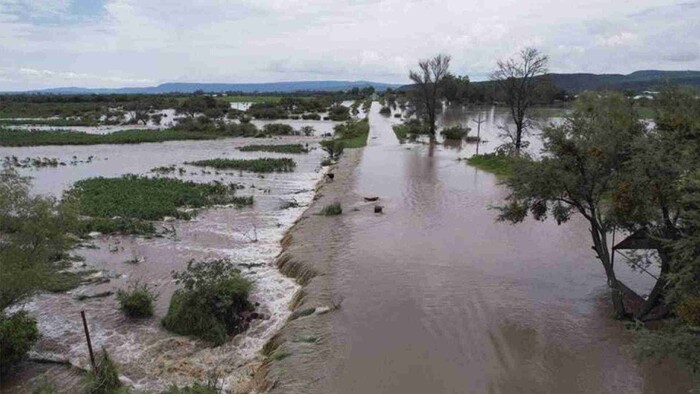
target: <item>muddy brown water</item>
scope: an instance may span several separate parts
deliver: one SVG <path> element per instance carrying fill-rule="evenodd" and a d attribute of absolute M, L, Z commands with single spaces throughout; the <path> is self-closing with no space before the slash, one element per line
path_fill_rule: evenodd
<path fill-rule="evenodd" d="M 355 190 L 361 196 L 380 196 L 386 212 L 382 215 L 344 215 L 342 225 L 347 229 L 342 251 L 334 262 L 334 290 L 345 299 L 340 310 L 332 316 L 331 366 L 319 392 L 352 393 L 684 393 L 690 388 L 687 376 L 670 363 L 638 363 L 631 352 L 632 337 L 622 324 L 611 319 L 604 273 L 590 248 L 586 224 L 579 219 L 560 226 L 550 220 L 543 223 L 527 220 L 517 226 L 494 222 L 495 213 L 488 207 L 500 203 L 507 193 L 494 176 L 456 160 L 469 154 L 469 149 L 415 144 L 399 145 L 390 127 L 397 120 L 380 116 L 374 103 L 369 146 L 365 149 L 356 173 Z M 649 278 L 618 264 L 621 279 L 642 292 L 652 284 Z"/>

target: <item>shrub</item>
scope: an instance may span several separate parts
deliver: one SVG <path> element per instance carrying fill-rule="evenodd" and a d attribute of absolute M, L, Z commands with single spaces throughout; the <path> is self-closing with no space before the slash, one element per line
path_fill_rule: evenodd
<path fill-rule="evenodd" d="M 84 392 L 87 394 L 113 394 L 126 391 L 121 389 L 123 388 L 119 379 L 119 374 L 117 366 L 104 349 L 102 351 L 96 363 L 95 368 L 89 371 L 85 378 L 85 385 Z"/>
<path fill-rule="evenodd" d="M 386 116 L 390 116 L 392 111 L 391 112 L 391 108 L 387 106 L 385 106 L 380 109 L 379 113 Z"/>
<path fill-rule="evenodd" d="M 185 163 L 196 166 L 211 167 L 218 169 L 236 169 L 238 170 L 265 173 L 274 172 L 291 172 L 297 166 L 293 159 L 286 158 L 261 158 L 257 159 L 211 159 Z"/>
<path fill-rule="evenodd" d="M 441 131 L 443 137 L 448 140 L 459 140 L 465 137 L 468 133 L 470 129 L 459 126 L 454 127 L 446 128 Z"/>
<path fill-rule="evenodd" d="M 2 373 L 23 359 L 27 353 L 39 338 L 39 332 L 37 327 L 36 320 L 31 317 L 24 311 L 19 311 L 9 316 L 5 315 L 0 315 L 0 373 Z"/>
<path fill-rule="evenodd" d="M 317 113 L 311 113 L 309 114 L 303 114 L 301 118 L 305 120 L 321 120 L 321 116 Z"/>
<path fill-rule="evenodd" d="M 692 297 L 686 299 L 679 304 L 675 309 L 678 316 L 687 324 L 693 326 L 700 326 L 700 297 Z"/>
<path fill-rule="evenodd" d="M 334 203 L 324 206 L 320 213 L 322 215 L 326 216 L 330 216 L 341 215 L 342 213 L 342 207 L 340 203 L 338 202 L 334 202 Z"/>
<path fill-rule="evenodd" d="M 329 108 L 329 116 L 330 120 L 335 121 L 344 121 L 350 119 L 349 108 L 342 105 L 336 104 Z"/>
<path fill-rule="evenodd" d="M 229 260 L 217 260 L 208 262 L 189 262 L 186 270 L 173 275 L 177 283 L 182 286 L 173 294 L 167 314 L 162 323 L 165 328 L 178 334 L 195 336 L 209 341 L 218 346 L 224 343 L 230 335 L 236 334 L 244 330 L 246 326 L 242 313 L 254 309 L 248 299 L 249 293 L 252 287 L 252 282 L 242 277 L 239 272 Z"/>
<path fill-rule="evenodd" d="M 359 148 L 365 146 L 366 144 L 369 132 L 369 122 L 367 118 L 359 121 L 351 120 L 345 123 L 337 125 L 334 128 L 336 138 L 329 141 L 322 141 L 321 145 L 324 149 L 339 142 L 343 144 L 343 148 Z"/>
<path fill-rule="evenodd" d="M 262 132 L 266 135 L 295 135 L 296 133 L 293 127 L 287 124 L 279 123 L 271 123 L 263 126 Z"/>
<path fill-rule="evenodd" d="M 119 289 L 117 292 L 117 301 L 118 299 L 120 309 L 128 316 L 134 318 L 144 318 L 152 316 L 154 311 L 154 304 L 157 299 L 157 296 L 150 287 L 146 284 L 141 285 L 137 284 L 133 284 L 127 290 Z"/>
<path fill-rule="evenodd" d="M 325 141 L 321 145 L 323 150 L 329 154 L 330 159 L 334 160 L 340 157 L 344 149 L 345 145 L 341 140 L 333 140 L 331 141 Z"/>
<path fill-rule="evenodd" d="M 309 136 L 313 136 L 315 130 L 313 126 L 302 126 L 300 130 L 301 134 L 308 137 Z"/>

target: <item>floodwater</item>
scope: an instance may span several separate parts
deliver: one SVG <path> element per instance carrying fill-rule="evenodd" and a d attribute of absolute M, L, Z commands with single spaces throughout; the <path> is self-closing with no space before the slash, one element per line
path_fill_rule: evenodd
<path fill-rule="evenodd" d="M 622 324 L 611 319 L 604 273 L 591 250 L 586 224 L 578 218 L 564 225 L 528 220 L 518 226 L 495 222 L 495 212 L 488 206 L 500 204 L 507 193 L 494 176 L 456 160 L 471 153 L 468 144 L 460 148 L 419 144 L 400 145 L 390 128 L 396 119 L 380 116 L 375 102 L 370 119 L 370 140 L 357 171 L 355 191 L 363 196 L 379 196 L 386 212 L 381 215 L 342 215 L 342 227 L 347 229 L 341 255 L 333 262 L 336 291 L 345 301 L 332 318 L 332 367 L 319 393 L 655 393 L 687 392 L 690 387 L 687 376 L 671 364 L 649 365 L 636 362 L 631 350 L 632 337 Z M 619 279 L 639 289 L 648 289 L 652 280 L 619 264 Z M 489 136 L 489 149 L 497 144 L 488 126 L 482 133 Z M 496 126 L 501 115 L 491 109 L 491 126 Z"/>
<path fill-rule="evenodd" d="M 288 303 L 298 287 L 292 280 L 281 275 L 273 263 L 274 258 L 280 251 L 280 239 L 311 202 L 316 184 L 325 172 L 318 165 L 325 155 L 318 147 L 317 138 L 290 137 L 271 140 L 249 139 L 226 139 L 206 141 L 177 141 L 132 145 L 60 146 L 0 148 L 0 156 L 56 158 L 63 162 L 82 161 L 93 155 L 92 162 L 53 168 L 21 169 L 21 173 L 33 177 L 33 192 L 59 196 L 77 180 L 98 176 L 113 177 L 128 173 L 150 175 L 153 167 L 174 165 L 185 170 L 183 174 L 176 171 L 166 176 L 202 182 L 217 180 L 225 183 L 236 182 L 245 186 L 238 194 L 255 196 L 255 206 L 246 208 L 218 207 L 202 210 L 194 220 L 157 223 L 176 232 L 161 238 L 146 239 L 141 237 L 100 236 L 74 252 L 85 258 L 85 268 L 98 270 L 97 277 L 107 279 L 107 283 L 82 286 L 66 294 L 41 294 L 24 307 L 37 318 L 42 337 L 32 353 L 34 357 L 67 361 L 79 367 L 88 367 L 88 357 L 79 314 L 82 309 L 86 312 L 95 349 L 105 348 L 121 366 L 120 372 L 136 389 L 157 392 L 172 383 L 183 385 L 216 376 L 227 389 L 239 390 L 246 385 L 260 358 L 258 354 L 263 345 L 281 326 L 289 315 Z M 170 334 L 161 327 L 159 321 L 165 316 L 170 298 L 176 287 L 171 272 L 183 270 L 189 260 L 207 260 L 229 257 L 255 285 L 251 298 L 264 318 L 254 320 L 249 329 L 221 347 L 213 348 L 196 340 Z M 236 171 L 219 171 L 182 164 L 187 161 L 219 157 L 242 158 L 271 157 L 291 157 L 298 163 L 294 172 L 261 175 Z M 112 292 L 136 282 L 153 286 L 159 296 L 154 318 L 131 321 L 120 312 L 114 295 L 79 301 L 78 296 Z M 239 147 L 250 143 L 309 143 L 311 153 L 294 155 L 238 151 Z M 297 202 L 297 207 L 282 209 L 282 203 Z"/>

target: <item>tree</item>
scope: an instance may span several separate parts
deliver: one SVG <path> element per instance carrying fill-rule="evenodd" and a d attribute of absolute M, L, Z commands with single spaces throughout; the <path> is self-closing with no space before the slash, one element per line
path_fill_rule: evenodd
<path fill-rule="evenodd" d="M 560 125 L 546 128 L 542 134 L 544 144 L 543 158 L 539 161 L 522 158 L 514 160 L 514 173 L 506 182 L 511 191 L 507 205 L 500 207 L 499 219 L 516 223 L 521 222 L 530 212 L 535 219 L 544 220 L 549 214 L 559 223 L 566 222 L 572 214 L 579 213 L 588 221 L 594 250 L 605 271 L 615 313 L 619 319 L 626 315 L 623 300 L 622 288 L 616 277 L 607 237 L 614 225 L 612 208 L 608 198 L 618 183 L 622 168 L 631 155 L 633 142 L 644 133 L 645 127 L 639 120 L 629 101 L 619 94 L 596 95 L 587 93 L 581 97 L 573 114 Z"/>
<path fill-rule="evenodd" d="M 456 76 L 450 73 L 445 77 L 443 85 L 443 95 L 446 100 L 452 103 L 461 103 L 468 100 L 468 93 L 470 81 L 468 76 Z"/>
<path fill-rule="evenodd" d="M 669 288 L 668 276 L 682 267 L 673 262 L 672 243 L 683 238 L 685 210 L 687 206 L 684 202 L 686 191 L 681 187 L 688 173 L 688 169 L 700 168 L 700 103 L 691 92 L 677 89 L 667 89 L 661 93 L 655 101 L 657 113 L 655 120 L 655 127 L 647 132 L 633 144 L 633 155 L 623 168 L 620 182 L 613 195 L 615 219 L 619 226 L 632 232 L 641 231 L 657 242 L 660 271 L 659 279 L 635 317 L 641 320 L 664 300 L 665 294 Z"/>
<path fill-rule="evenodd" d="M 537 88 L 539 81 L 537 77 L 547 73 L 548 57 L 534 48 L 524 48 L 517 56 L 504 60 L 498 60 L 496 69 L 491 77 L 497 84 L 510 110 L 515 127 L 511 132 L 513 147 L 515 155 L 519 155 L 523 144 L 523 137 L 529 126 L 527 116 L 527 112 L 534 102 L 537 94 Z"/>
<path fill-rule="evenodd" d="M 415 71 L 411 70 L 408 77 L 415 83 L 417 91 L 418 97 L 417 109 L 428 125 L 431 139 L 434 139 L 436 132 L 436 118 L 439 104 L 440 92 L 444 80 L 449 73 L 449 65 L 451 57 L 440 53 L 433 58 L 419 61 L 419 70 Z"/>

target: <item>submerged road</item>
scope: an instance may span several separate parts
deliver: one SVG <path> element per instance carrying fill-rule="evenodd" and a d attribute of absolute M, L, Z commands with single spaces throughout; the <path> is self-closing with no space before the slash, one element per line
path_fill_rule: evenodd
<path fill-rule="evenodd" d="M 355 173 L 354 190 L 360 196 L 380 195 L 385 215 L 343 214 L 344 239 L 342 249 L 333 262 L 332 287 L 344 300 L 342 307 L 331 315 L 330 355 L 325 376 L 318 384 L 321 392 L 348 393 L 651 393 L 688 392 L 688 378 L 669 364 L 639 365 L 632 356 L 632 335 L 609 317 L 608 295 L 603 271 L 590 249 L 586 224 L 577 219 L 559 227 L 555 222 L 540 223 L 529 220 L 516 226 L 496 222 L 489 206 L 499 204 L 507 193 L 495 177 L 456 160 L 466 155 L 457 148 L 399 143 L 390 128 L 397 120 L 378 115 L 378 103 L 372 104 L 370 139 Z M 634 272 L 622 273 L 623 281 L 645 287 L 645 279 Z"/>

